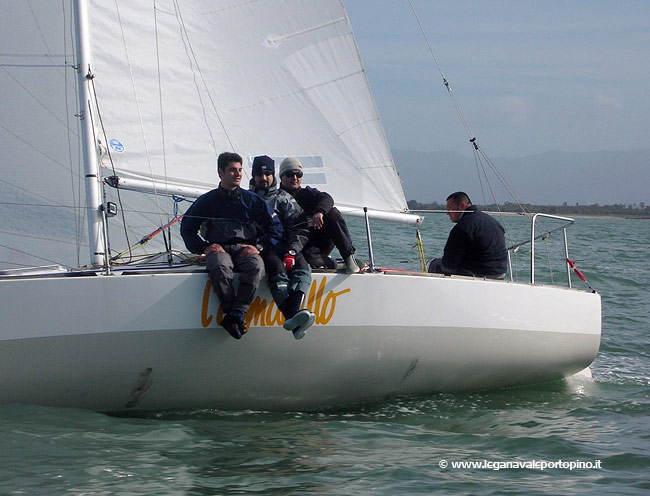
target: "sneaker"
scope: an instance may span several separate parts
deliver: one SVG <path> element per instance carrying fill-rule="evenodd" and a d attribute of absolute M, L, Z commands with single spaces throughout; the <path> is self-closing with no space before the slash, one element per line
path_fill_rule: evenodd
<path fill-rule="evenodd" d="M 304 336 L 307 329 L 312 326 L 315 321 L 315 315 L 307 310 L 303 309 L 298 312 L 291 318 L 286 320 L 283 325 L 284 329 L 291 331 L 296 339 L 302 339 Z"/>
<path fill-rule="evenodd" d="M 314 324 L 315 320 L 315 314 L 309 313 L 309 318 L 305 324 L 297 328 L 292 331 L 295 339 L 298 340 L 302 339 L 305 335 L 306 331 Z"/>
<path fill-rule="evenodd" d="M 221 326 L 227 330 L 230 335 L 234 338 L 238 340 L 242 337 L 242 333 L 240 330 L 240 323 L 243 324 L 241 320 L 235 317 L 230 314 L 228 314 L 222 319 Z"/>
<path fill-rule="evenodd" d="M 345 260 L 347 271 L 349 273 L 358 273 L 360 270 L 359 266 L 356 261 L 353 255 L 349 255 Z"/>

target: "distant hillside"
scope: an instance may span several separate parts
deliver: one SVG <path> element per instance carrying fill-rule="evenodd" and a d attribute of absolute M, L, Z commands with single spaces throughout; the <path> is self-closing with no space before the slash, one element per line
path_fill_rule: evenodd
<path fill-rule="evenodd" d="M 490 157 L 492 162 L 523 203 L 543 205 L 607 204 L 633 205 L 643 202 L 650 205 L 650 150 L 629 151 L 567 152 L 549 152 L 515 159 Z M 424 152 L 401 150 L 392 150 L 400 175 L 407 200 L 414 200 L 421 203 L 442 202 L 450 192 L 461 190 L 466 191 L 476 204 L 493 203 L 489 187 L 483 182 L 486 199 L 484 203 L 474 160 L 457 152 L 440 151 Z M 491 171 L 488 177 L 499 203 L 514 201 Z"/>

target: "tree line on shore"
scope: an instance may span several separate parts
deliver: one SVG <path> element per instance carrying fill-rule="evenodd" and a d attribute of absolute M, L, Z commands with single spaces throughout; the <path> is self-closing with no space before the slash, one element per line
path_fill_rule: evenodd
<path fill-rule="evenodd" d="M 587 205 L 568 205 L 566 202 L 561 205 L 541 205 L 523 204 L 524 211 L 535 213 L 543 213 L 553 215 L 560 215 L 609 216 L 629 218 L 650 218 L 650 206 L 643 203 L 639 205 L 626 205 L 622 204 L 606 205 L 593 204 Z M 506 202 L 503 204 L 479 205 L 480 209 L 486 211 L 497 211 L 519 213 L 523 211 L 522 207 L 518 204 L 510 202 Z M 414 200 L 408 200 L 408 206 L 410 210 L 445 210 L 447 205 L 436 202 L 430 203 L 420 203 Z"/>

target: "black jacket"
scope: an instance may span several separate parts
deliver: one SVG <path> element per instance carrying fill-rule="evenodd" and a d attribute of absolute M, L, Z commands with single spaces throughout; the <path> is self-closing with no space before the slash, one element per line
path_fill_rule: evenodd
<path fill-rule="evenodd" d="M 319 212 L 325 215 L 334 207 L 334 200 L 329 194 L 307 185 L 306 187 L 301 187 L 294 191 L 293 192 L 283 189 L 292 195 L 306 214 L 310 217 Z"/>
<path fill-rule="evenodd" d="M 504 229 L 499 222 L 490 216 L 477 210 L 476 206 L 471 205 L 463 213 L 459 221 L 451 231 L 445 247 L 442 262 L 442 270 L 446 273 L 481 276 L 492 276 L 506 273 L 507 265 L 507 254 L 505 244 Z"/>
<path fill-rule="evenodd" d="M 265 247 L 274 247 L 282 240 L 283 230 L 281 222 L 276 213 L 268 206 L 264 200 L 254 193 L 237 187 L 234 191 L 226 191 L 220 187 L 201 195 L 186 212 L 181 223 L 181 234 L 186 246 L 191 252 L 199 254 L 211 243 L 226 244 L 259 244 Z"/>

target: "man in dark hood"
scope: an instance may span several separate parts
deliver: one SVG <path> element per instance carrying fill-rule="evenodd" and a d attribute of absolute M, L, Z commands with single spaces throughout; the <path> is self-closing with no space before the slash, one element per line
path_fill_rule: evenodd
<path fill-rule="evenodd" d="M 283 225 L 283 238 L 274 249 L 262 252 L 262 256 L 269 281 L 269 285 L 274 301 L 285 317 L 284 328 L 291 331 L 296 339 L 304 337 L 306 330 L 315 322 L 315 315 L 302 307 L 311 283 L 311 270 L 302 252 L 308 237 L 309 230 L 306 217 L 302 209 L 290 194 L 278 188 L 275 173 L 274 160 L 264 154 L 254 158 L 252 166 L 252 177 L 249 188 L 263 199 L 275 211 Z"/>

